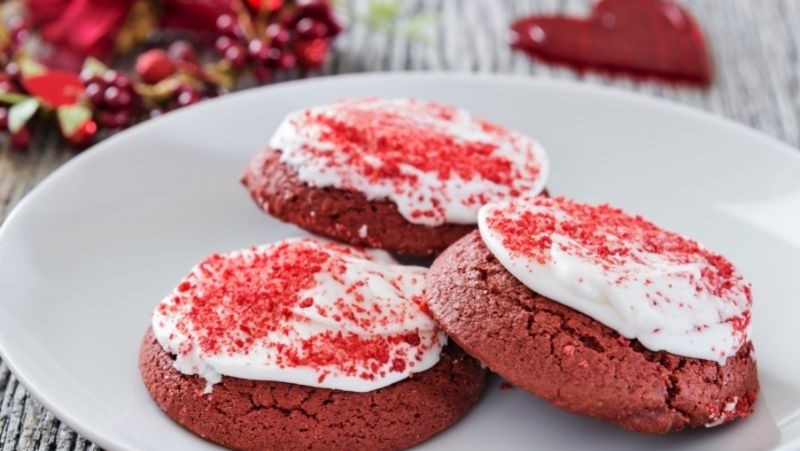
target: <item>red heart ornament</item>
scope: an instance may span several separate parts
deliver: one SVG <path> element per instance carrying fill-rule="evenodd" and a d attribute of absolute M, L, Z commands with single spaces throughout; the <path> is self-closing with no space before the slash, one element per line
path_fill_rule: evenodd
<path fill-rule="evenodd" d="M 511 44 L 515 48 L 549 62 L 566 64 L 578 70 L 597 69 L 706 85 L 711 83 L 713 70 L 703 33 L 691 15 L 675 2 L 668 0 L 600 0 L 594 7 L 588 19 L 579 19 L 562 16 L 529 16 L 512 23 L 513 36 Z"/>

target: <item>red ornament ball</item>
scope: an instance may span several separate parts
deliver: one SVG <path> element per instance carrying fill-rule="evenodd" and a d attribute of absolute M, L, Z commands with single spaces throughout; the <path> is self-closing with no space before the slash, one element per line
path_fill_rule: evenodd
<path fill-rule="evenodd" d="M 176 70 L 175 64 L 167 52 L 161 49 L 153 49 L 143 53 L 137 58 L 135 70 L 143 82 L 150 84 L 155 84 L 174 74 Z"/>

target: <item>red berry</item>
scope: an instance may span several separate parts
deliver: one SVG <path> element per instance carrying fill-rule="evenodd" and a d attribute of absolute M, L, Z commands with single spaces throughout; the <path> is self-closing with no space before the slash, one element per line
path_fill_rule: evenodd
<path fill-rule="evenodd" d="M 8 129 L 8 108 L 6 107 L 0 107 L 0 130 L 5 131 Z"/>
<path fill-rule="evenodd" d="M 240 40 L 244 40 L 247 37 L 243 27 L 239 24 L 238 23 L 233 27 L 232 31 L 232 35 Z"/>
<path fill-rule="evenodd" d="M 87 69 L 83 69 L 79 74 L 79 78 L 86 84 L 90 82 L 95 81 L 98 79 L 102 80 L 102 77 L 99 77 L 96 73 L 92 71 Z"/>
<path fill-rule="evenodd" d="M 321 23 L 325 25 L 325 32 L 324 37 L 334 36 L 341 31 L 341 27 L 331 7 L 330 2 L 318 0 L 306 0 L 297 2 L 298 9 L 296 11 L 293 19 L 288 21 L 287 25 L 291 27 L 304 18 L 310 18 L 316 22 Z"/>
<path fill-rule="evenodd" d="M 108 70 L 103 76 L 104 81 L 110 85 L 114 85 L 118 77 L 120 77 L 122 74 L 114 70 Z"/>
<path fill-rule="evenodd" d="M 12 45 L 18 46 L 24 43 L 28 40 L 29 34 L 29 30 L 22 28 L 16 28 L 10 31 Z"/>
<path fill-rule="evenodd" d="M 258 61 L 263 62 L 267 60 L 270 48 L 263 41 L 256 39 L 249 41 L 248 52 L 252 58 Z"/>
<path fill-rule="evenodd" d="M 295 44 L 295 52 L 297 56 L 298 65 L 306 69 L 311 69 L 320 67 L 326 58 L 328 53 L 328 45 L 327 40 L 320 38 L 307 41 L 300 41 Z"/>
<path fill-rule="evenodd" d="M 234 27 L 236 26 L 236 19 L 233 15 L 227 14 L 223 14 L 218 17 L 216 21 L 216 25 L 217 29 L 220 33 L 227 34 L 233 34 Z"/>
<path fill-rule="evenodd" d="M 119 111 L 102 111 L 98 113 L 97 118 L 100 125 L 107 128 L 120 129 L 128 125 L 130 121 L 130 113 L 124 109 Z"/>
<path fill-rule="evenodd" d="M 231 46 L 235 44 L 231 38 L 227 36 L 220 36 L 215 42 L 215 47 L 220 53 L 224 54 Z"/>
<path fill-rule="evenodd" d="M 18 80 L 21 74 L 21 70 L 18 64 L 12 61 L 8 63 L 5 67 L 4 72 L 11 80 L 16 81 Z"/>
<path fill-rule="evenodd" d="M 173 59 L 179 61 L 194 63 L 198 63 L 198 56 L 193 46 L 188 41 L 182 40 L 178 40 L 169 45 L 168 52 L 169 56 Z"/>
<path fill-rule="evenodd" d="M 316 37 L 322 38 L 327 37 L 328 33 L 328 27 L 325 23 L 319 22 L 315 22 L 313 28 L 312 26 L 311 34 Z"/>
<path fill-rule="evenodd" d="M 27 126 L 23 126 L 21 129 L 14 133 L 11 133 L 10 138 L 10 144 L 13 150 L 27 150 L 31 144 L 32 136 L 30 130 Z"/>
<path fill-rule="evenodd" d="M 127 91 L 121 90 L 115 86 L 110 86 L 105 90 L 104 95 L 105 104 L 114 109 L 124 108 L 131 104 L 132 98 L 131 94 Z"/>
<path fill-rule="evenodd" d="M 94 81 L 87 84 L 85 90 L 86 95 L 91 104 L 97 107 L 102 105 L 104 101 L 104 92 L 106 88 L 104 83 L 101 81 Z"/>
<path fill-rule="evenodd" d="M 202 99 L 201 95 L 197 91 L 191 90 L 185 90 L 179 93 L 176 101 L 178 106 L 181 107 L 187 106 L 196 103 Z"/>
<path fill-rule="evenodd" d="M 244 67 L 246 63 L 247 59 L 246 53 L 242 47 L 238 45 L 231 45 L 224 53 L 224 58 L 228 60 L 234 68 L 240 69 Z"/>
<path fill-rule="evenodd" d="M 307 17 L 299 20 L 295 26 L 295 30 L 300 38 L 311 38 L 318 37 L 311 34 L 314 26 L 314 21 Z"/>
<path fill-rule="evenodd" d="M 25 42 L 29 36 L 29 28 L 23 16 L 17 15 L 12 17 L 7 24 L 11 40 L 11 44 L 16 47 Z"/>
<path fill-rule="evenodd" d="M 283 52 L 279 48 L 273 47 L 268 50 L 266 61 L 272 66 L 277 66 L 282 56 Z"/>
<path fill-rule="evenodd" d="M 79 149 L 87 147 L 93 140 L 97 131 L 97 124 L 92 120 L 86 120 L 71 136 L 65 137 L 70 146 Z"/>
<path fill-rule="evenodd" d="M 289 69 L 293 68 L 296 64 L 296 58 L 293 54 L 286 52 L 281 55 L 278 61 L 278 66 L 283 69 Z"/>
<path fill-rule="evenodd" d="M 274 46 L 280 46 L 284 45 L 288 42 L 290 38 L 290 34 L 285 28 L 278 24 L 272 24 L 266 28 L 265 33 L 270 42 Z"/>
<path fill-rule="evenodd" d="M 11 80 L 2 80 L 4 81 L 0 81 L 0 93 L 11 93 L 18 92 L 17 88 Z"/>
<path fill-rule="evenodd" d="M 133 89 L 133 85 L 129 77 L 122 73 L 118 72 L 114 70 L 108 70 L 104 75 L 103 80 L 111 87 L 115 87 L 121 92 L 126 93 L 128 98 L 130 99 Z"/>
<path fill-rule="evenodd" d="M 120 90 L 129 91 L 129 92 L 133 90 L 133 84 L 130 78 L 126 75 L 122 74 L 118 74 L 118 76 L 114 80 L 113 85 L 120 89 Z"/>
<path fill-rule="evenodd" d="M 176 68 L 174 63 L 168 54 L 164 50 L 158 49 L 152 49 L 141 54 L 137 59 L 135 70 L 143 82 L 150 84 L 154 84 L 165 79 L 175 73 Z"/>

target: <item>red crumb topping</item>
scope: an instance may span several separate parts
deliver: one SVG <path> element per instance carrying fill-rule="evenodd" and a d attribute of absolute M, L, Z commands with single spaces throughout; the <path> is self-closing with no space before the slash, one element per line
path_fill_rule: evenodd
<path fill-rule="evenodd" d="M 372 380 L 389 372 L 407 372 L 406 360 L 417 359 L 434 344 L 420 340 L 419 332 L 368 336 L 328 330 L 311 335 L 295 336 L 294 325 L 311 323 L 307 315 L 311 313 L 369 331 L 403 321 L 408 315 L 423 311 L 425 304 L 420 296 L 410 297 L 407 309 L 368 309 L 362 306 L 366 299 L 358 290 L 366 285 L 364 278 L 348 284 L 345 280 L 346 263 L 340 256 L 348 254 L 367 259 L 367 255 L 340 245 L 309 240 L 296 240 L 277 243 L 264 249 L 253 248 L 248 251 L 227 255 L 215 254 L 205 259 L 176 289 L 173 297 L 162 302 L 157 309 L 160 315 L 177 315 L 176 329 L 185 335 L 195 337 L 202 354 L 246 354 L 256 345 L 265 345 L 273 351 L 276 364 L 282 367 L 310 367 L 318 370 L 320 383 L 332 372 Z M 347 297 L 337 299 L 327 309 L 314 305 L 313 298 L 301 296 L 303 292 L 317 286 L 316 276 L 322 272 L 346 286 Z M 182 355 L 193 351 L 192 344 L 187 340 L 179 351 Z M 270 335 L 293 338 L 287 342 L 270 342 Z"/>
<path fill-rule="evenodd" d="M 676 265 L 699 264 L 702 278 L 693 281 L 697 292 L 706 291 L 715 296 L 723 298 L 735 290 L 743 290 L 747 295 L 748 303 L 751 297 L 750 287 L 744 283 L 732 264 L 722 256 L 708 250 L 695 241 L 661 228 L 639 216 L 632 216 L 606 204 L 597 206 L 578 203 L 560 198 L 534 198 L 524 204 L 509 203 L 506 208 L 494 210 L 487 222 L 491 230 L 501 235 L 503 244 L 511 253 L 531 257 L 543 264 L 548 261 L 552 244 L 552 237 L 556 235 L 567 238 L 566 242 L 559 244 L 560 250 L 574 256 L 591 261 L 609 270 L 616 269 L 631 262 L 648 265 L 645 257 L 656 254 L 660 260 Z M 623 283 L 628 280 L 622 275 L 616 282 Z M 647 278 L 643 283 L 648 285 L 653 282 Z"/>
<path fill-rule="evenodd" d="M 531 141 L 500 126 L 478 119 L 469 119 L 465 126 L 463 114 L 454 108 L 433 103 L 411 100 L 396 103 L 374 99 L 360 99 L 337 102 L 332 108 L 323 112 L 307 111 L 297 121 L 298 128 L 306 128 L 311 124 L 320 126 L 319 146 L 303 148 L 308 152 L 329 164 L 330 169 L 348 174 L 353 171 L 368 181 L 389 181 L 397 194 L 417 195 L 416 189 L 424 183 L 429 189 L 440 190 L 440 186 L 432 186 L 429 181 L 421 181 L 417 175 L 419 171 L 434 175 L 440 180 L 459 178 L 465 181 L 484 180 L 507 188 L 508 195 L 515 196 L 536 186 L 540 168 Z M 420 201 L 424 206 L 412 213 L 414 218 L 437 217 L 445 212 L 441 201 L 450 201 L 434 195 L 430 203 Z M 471 196 L 461 201 L 466 205 L 481 205 L 486 202 L 485 196 Z M 497 150 L 500 145 L 511 148 L 515 158 L 525 164 L 515 162 Z M 453 129 L 470 127 L 473 131 L 468 139 L 455 133 Z M 357 188 L 351 185 L 342 188 Z M 417 170 L 410 171 L 409 166 Z"/>
<path fill-rule="evenodd" d="M 708 426 L 713 426 L 739 418 L 745 417 L 752 413 L 754 404 L 757 398 L 757 391 L 747 392 L 743 397 L 730 397 L 726 398 L 723 404 L 713 403 L 706 404 L 706 409 L 709 419 L 712 423 Z"/>
<path fill-rule="evenodd" d="M 566 254 L 594 263 L 613 275 L 613 282 L 619 284 L 639 283 L 649 287 L 654 282 L 650 279 L 636 280 L 635 269 L 628 273 L 625 267 L 647 266 L 657 262 L 676 266 L 691 265 L 700 268 L 700 276 L 696 277 L 692 272 L 674 273 L 671 277 L 684 277 L 698 294 L 705 293 L 736 305 L 744 313 L 728 318 L 738 335 L 743 336 L 750 323 L 749 307 L 752 303 L 751 288 L 726 258 L 707 249 L 695 241 L 675 233 L 662 229 L 639 216 L 631 216 L 619 209 L 606 205 L 596 206 L 578 203 L 562 198 L 541 198 L 512 202 L 492 210 L 486 220 L 488 228 L 499 236 L 504 247 L 511 253 L 545 264 L 549 261 L 554 238 L 558 237 L 558 249 Z M 670 299 L 657 290 L 646 300 L 654 305 L 675 302 L 681 308 L 692 308 L 691 299 Z"/>

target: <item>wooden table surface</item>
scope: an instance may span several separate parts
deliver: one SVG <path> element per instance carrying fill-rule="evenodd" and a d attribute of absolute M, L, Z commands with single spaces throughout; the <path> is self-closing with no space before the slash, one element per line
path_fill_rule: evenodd
<path fill-rule="evenodd" d="M 568 79 L 613 86 L 675 101 L 715 113 L 752 127 L 797 147 L 800 143 L 800 0 L 684 0 L 705 30 L 716 67 L 716 78 L 711 89 L 703 90 L 596 75 L 579 75 L 569 70 L 532 62 L 523 55 L 511 52 L 505 43 L 512 18 L 539 11 L 585 14 L 591 6 L 591 0 L 415 0 L 406 2 L 411 13 L 432 11 L 437 13 L 428 42 L 412 39 L 400 32 L 376 32 L 355 20 L 337 41 L 336 50 L 324 71 L 324 75 L 366 71 L 437 70 L 528 74 L 533 77 Z M 32 398 L 0 360 L 0 451 L 21 450 L 70 450 L 97 449 L 95 445 L 72 431 Z M 27 192 L 60 165 L 75 155 L 53 136 L 38 136 L 37 146 L 26 153 L 11 152 L 6 142 L 0 142 L 0 223 Z M 349 0 L 347 9 L 358 16 L 365 10 L 368 0 Z"/>

